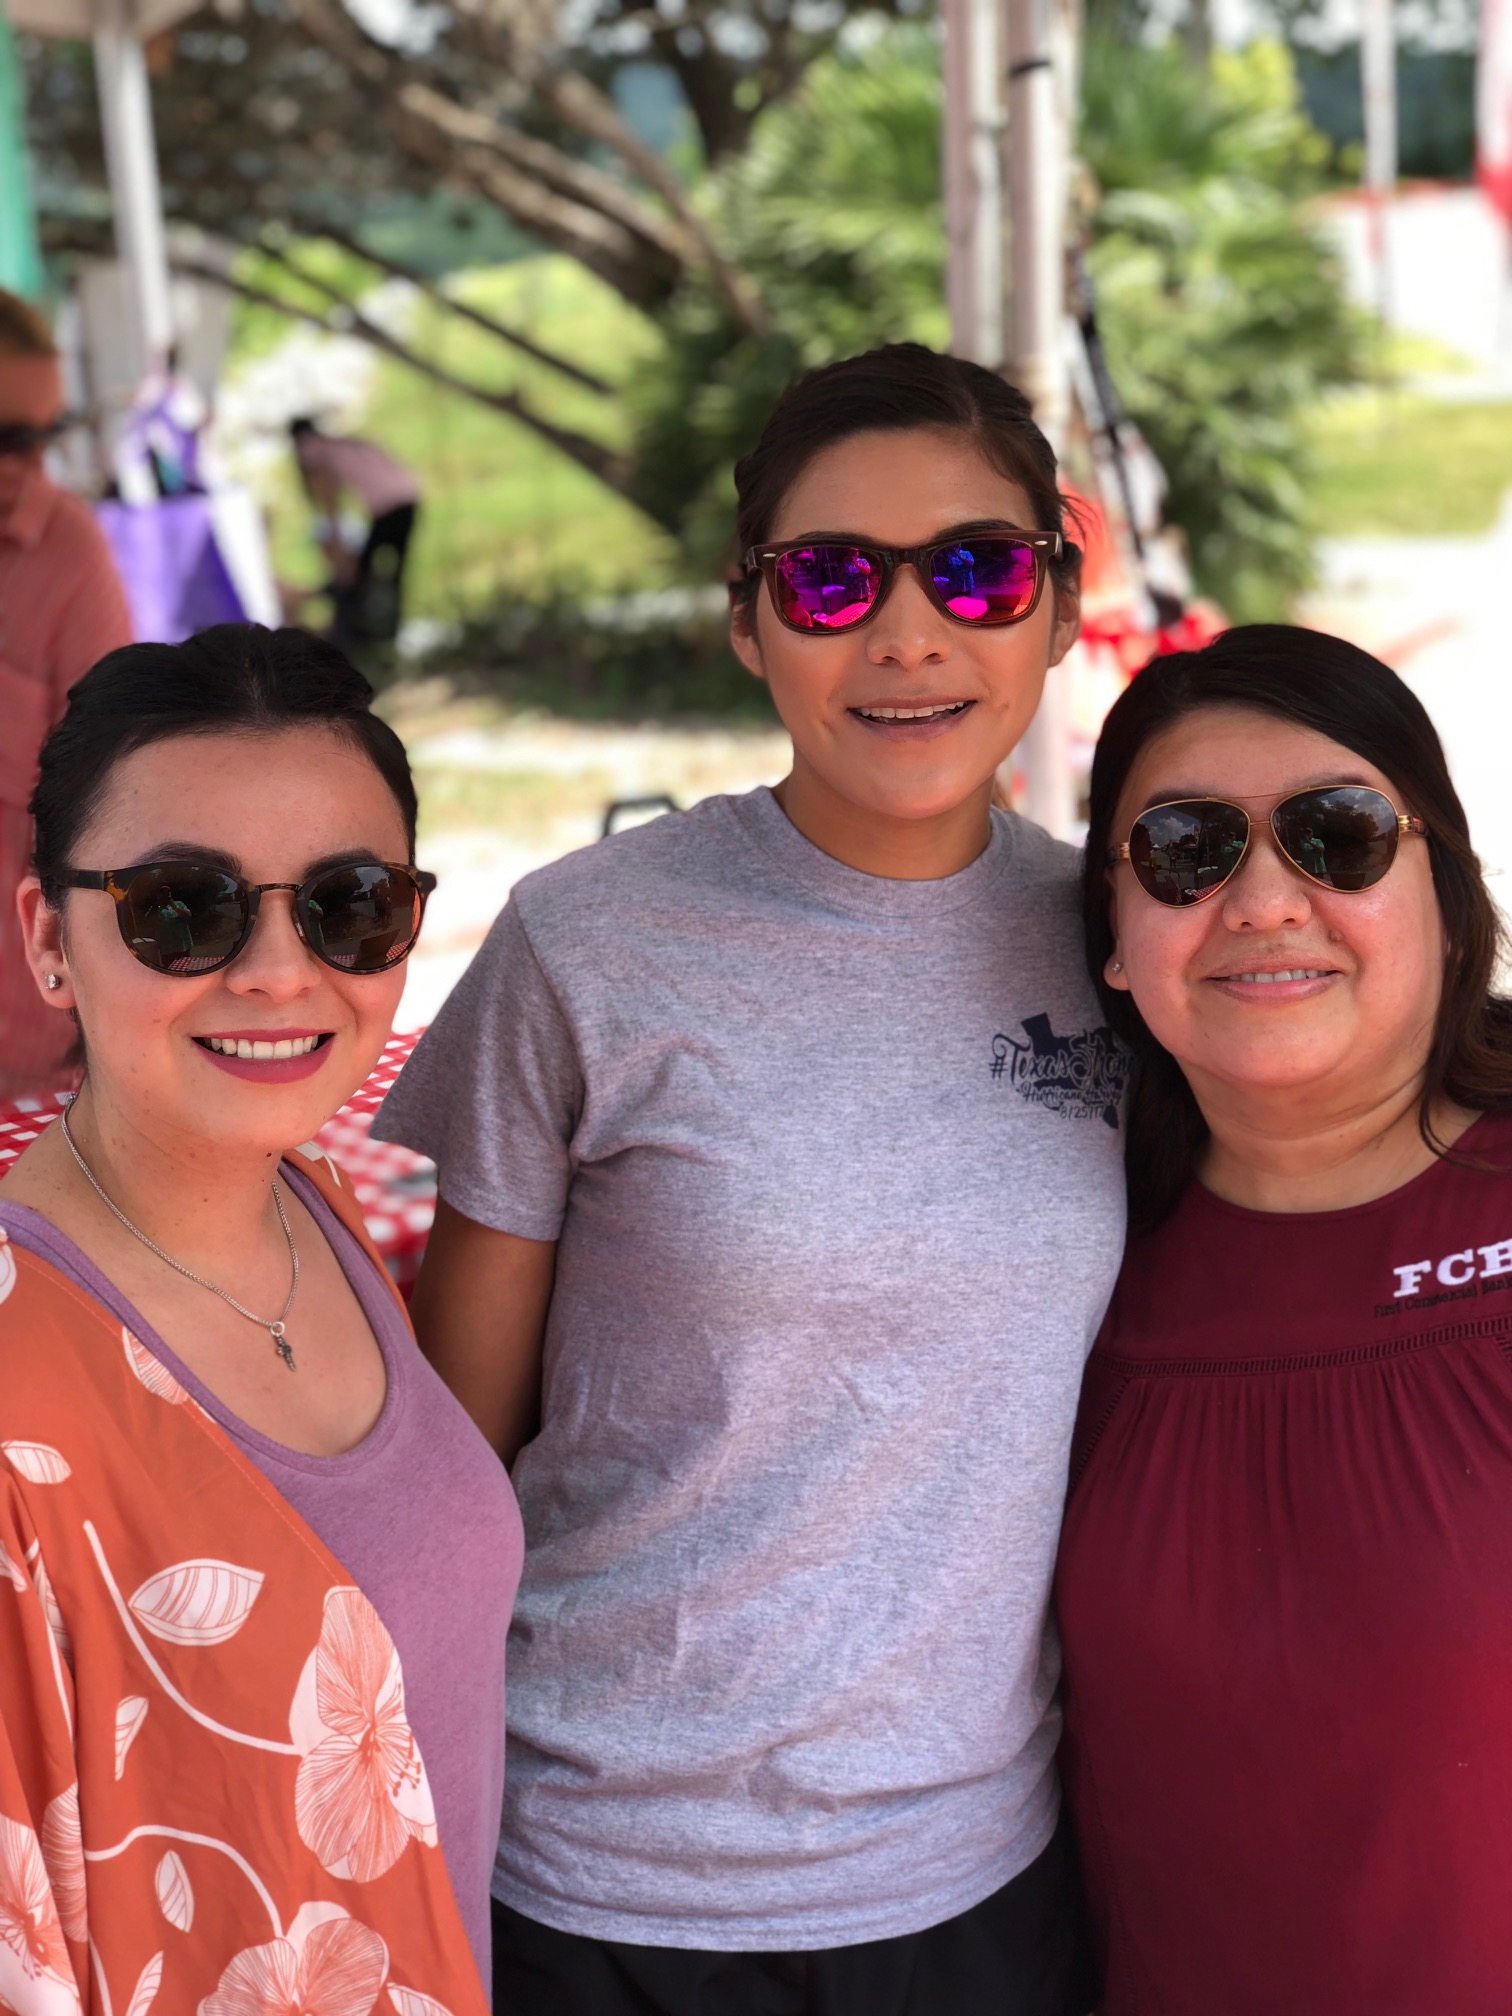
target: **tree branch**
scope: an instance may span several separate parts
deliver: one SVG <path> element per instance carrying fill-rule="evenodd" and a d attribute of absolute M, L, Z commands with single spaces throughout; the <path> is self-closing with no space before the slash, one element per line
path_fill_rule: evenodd
<path fill-rule="evenodd" d="M 470 151 L 470 179 L 528 227 L 539 228 L 527 211 L 542 208 L 517 175 L 480 174 L 479 151 L 491 150 L 584 208 L 596 209 L 686 269 L 706 265 L 741 328 L 758 336 L 769 327 L 763 303 L 749 280 L 721 254 L 677 177 L 630 129 L 609 97 L 579 73 L 543 58 L 540 21 L 528 37 L 496 7 L 474 10 L 513 76 L 579 135 L 610 148 L 668 207 L 670 218 L 650 210 L 617 180 L 554 147 L 461 103 L 437 88 L 434 77 L 361 29 L 338 0 L 291 0 L 306 32 L 404 113 Z"/>
<path fill-rule="evenodd" d="M 615 389 L 604 378 L 536 344 L 533 340 L 448 293 L 429 278 L 368 247 L 330 221 L 312 220 L 309 227 L 311 234 L 325 239 L 390 277 L 407 283 L 430 302 L 593 392 L 607 395 Z M 259 240 L 261 249 L 269 249 Z"/>
<path fill-rule="evenodd" d="M 549 421 L 517 395 L 482 387 L 451 372 L 412 350 L 348 305 L 344 320 L 296 304 L 226 273 L 210 264 L 170 252 L 170 264 L 175 271 L 225 289 L 244 300 L 329 333 L 352 334 L 440 386 L 519 422 L 639 509 L 647 510 L 634 491 L 632 465 L 622 456 L 587 437 Z M 309 276 L 299 272 L 298 277 L 309 284 Z"/>

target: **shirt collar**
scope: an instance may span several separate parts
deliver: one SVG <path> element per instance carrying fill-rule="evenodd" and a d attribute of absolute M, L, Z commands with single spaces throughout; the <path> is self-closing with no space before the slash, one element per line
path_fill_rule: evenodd
<path fill-rule="evenodd" d="M 27 550 L 34 550 L 40 543 L 50 519 L 57 493 L 42 469 L 33 469 L 25 480 L 17 505 L 6 518 L 0 520 L 0 539 L 7 539 Z"/>

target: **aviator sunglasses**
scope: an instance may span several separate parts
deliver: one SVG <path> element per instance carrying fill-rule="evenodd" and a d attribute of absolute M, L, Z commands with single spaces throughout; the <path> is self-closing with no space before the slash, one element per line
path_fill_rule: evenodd
<path fill-rule="evenodd" d="M 65 887 L 105 891 L 114 901 L 121 938 L 132 955 L 151 970 L 171 976 L 198 976 L 222 969 L 238 956 L 250 937 L 263 893 L 282 890 L 292 893 L 295 929 L 313 955 L 338 972 L 370 975 L 388 970 L 406 958 L 418 937 L 426 900 L 437 884 L 434 874 L 405 865 L 361 861 L 322 869 L 297 884 L 252 884 L 216 865 L 169 860 L 106 871 L 70 870 L 59 879 Z"/>
<path fill-rule="evenodd" d="M 1399 812 L 1385 794 L 1368 787 L 1342 785 L 1307 788 L 1279 800 L 1268 817 L 1271 830 L 1284 857 L 1313 883 L 1344 893 L 1357 893 L 1378 884 L 1393 864 L 1402 835 L 1428 833 L 1423 819 Z M 1141 887 L 1158 902 L 1174 907 L 1200 903 L 1219 891 L 1237 872 L 1248 852 L 1252 830 L 1250 816 L 1238 805 L 1217 798 L 1171 801 L 1145 809 L 1133 822 L 1128 840 L 1107 850 L 1107 866 L 1128 860 Z"/>
<path fill-rule="evenodd" d="M 1031 614 L 1040 597 L 1049 564 L 1061 556 L 1064 540 L 1059 532 L 983 530 L 912 549 L 878 547 L 836 539 L 815 539 L 749 548 L 744 561 L 747 576 L 759 573 L 767 582 L 778 618 L 786 627 L 802 633 L 829 632 L 855 625 L 877 613 L 901 565 L 912 566 L 932 602 L 950 619 L 974 627 L 996 627 L 1020 622 Z"/>

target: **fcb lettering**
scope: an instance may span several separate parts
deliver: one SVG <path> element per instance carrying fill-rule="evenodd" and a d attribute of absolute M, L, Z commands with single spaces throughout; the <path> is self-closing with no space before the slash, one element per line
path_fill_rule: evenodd
<path fill-rule="evenodd" d="M 1437 1260 L 1425 1259 L 1395 1266 L 1394 1297 L 1404 1299 L 1416 1295 L 1426 1277 L 1431 1277 L 1444 1287 L 1454 1288 L 1512 1273 L 1512 1237 L 1490 1245 L 1463 1248 Z"/>

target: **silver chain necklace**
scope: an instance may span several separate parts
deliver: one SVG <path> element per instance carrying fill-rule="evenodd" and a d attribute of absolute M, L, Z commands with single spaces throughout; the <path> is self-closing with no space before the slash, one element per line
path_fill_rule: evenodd
<path fill-rule="evenodd" d="M 79 1168 L 105 1205 L 128 1231 L 166 1264 L 181 1275 L 219 1297 L 243 1317 L 268 1331 L 274 1349 L 291 1373 L 297 1369 L 294 1356 L 285 1334 L 285 1324 L 296 1293 L 299 1277 L 299 1259 L 292 1231 L 279 1194 L 277 1179 L 273 1183 L 273 1199 L 287 1244 L 292 1265 L 291 1285 L 280 1318 L 271 1320 L 258 1316 L 223 1289 L 208 1281 L 172 1257 L 130 1221 L 101 1186 L 75 1142 L 69 1124 L 69 1115 L 66 1107 L 60 1115 L 63 1136 Z"/>

